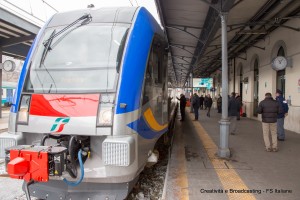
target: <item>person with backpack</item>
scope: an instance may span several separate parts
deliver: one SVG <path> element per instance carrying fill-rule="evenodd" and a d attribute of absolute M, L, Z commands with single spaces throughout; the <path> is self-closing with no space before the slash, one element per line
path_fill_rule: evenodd
<path fill-rule="evenodd" d="M 282 94 L 282 91 L 278 89 L 276 91 L 276 99 L 279 103 L 283 111 L 283 112 L 278 114 L 277 121 L 277 137 L 278 141 L 285 141 L 285 137 L 284 122 L 285 117 L 289 114 L 288 113 L 289 108 L 287 103 Z"/>

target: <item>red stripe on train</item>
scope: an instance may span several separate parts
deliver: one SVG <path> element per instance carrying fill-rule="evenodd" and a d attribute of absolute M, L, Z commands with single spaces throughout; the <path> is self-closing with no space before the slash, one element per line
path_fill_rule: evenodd
<path fill-rule="evenodd" d="M 59 94 L 33 94 L 31 98 L 30 115 L 44 116 L 63 117 L 77 117 L 92 116 L 96 116 L 98 107 L 100 94 L 69 94 L 65 95 Z"/>

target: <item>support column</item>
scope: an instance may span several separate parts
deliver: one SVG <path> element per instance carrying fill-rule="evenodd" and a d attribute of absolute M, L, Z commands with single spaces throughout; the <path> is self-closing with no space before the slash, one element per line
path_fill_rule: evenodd
<path fill-rule="evenodd" d="M 227 22 L 226 24 L 227 17 L 227 13 L 220 13 L 221 20 L 222 36 L 222 117 L 220 121 L 219 120 L 220 126 L 220 142 L 218 152 L 219 157 L 226 158 L 230 157 L 230 151 L 228 145 L 229 131 L 229 127 L 230 123 L 228 119 L 228 63 L 227 42 Z"/>

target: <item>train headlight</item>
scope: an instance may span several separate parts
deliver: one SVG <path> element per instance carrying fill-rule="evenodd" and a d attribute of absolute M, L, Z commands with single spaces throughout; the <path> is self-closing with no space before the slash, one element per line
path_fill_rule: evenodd
<path fill-rule="evenodd" d="M 22 95 L 21 101 L 18 114 L 18 118 L 17 119 L 18 123 L 20 123 L 27 124 L 28 122 L 29 114 L 29 110 L 30 100 L 31 96 L 29 95 Z"/>
<path fill-rule="evenodd" d="M 100 102 L 99 107 L 97 121 L 97 126 L 112 126 L 113 122 L 114 106 L 114 98 L 115 94 L 111 94 L 107 93 L 109 94 L 101 94 Z"/>
<path fill-rule="evenodd" d="M 113 115 L 113 106 L 114 105 L 106 103 L 108 104 L 100 104 L 100 108 L 98 114 L 98 125 L 101 126 L 110 126 L 112 125 Z"/>

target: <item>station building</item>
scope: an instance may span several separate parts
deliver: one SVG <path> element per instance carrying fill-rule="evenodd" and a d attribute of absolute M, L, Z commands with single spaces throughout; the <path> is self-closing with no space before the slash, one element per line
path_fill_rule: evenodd
<path fill-rule="evenodd" d="M 300 133 L 300 125 L 299 121 L 300 117 L 300 42 L 299 31 L 290 29 L 291 28 L 280 27 L 272 32 L 262 40 L 258 42 L 244 53 L 237 57 L 229 61 L 229 93 L 234 92 L 241 94 L 243 102 L 243 109 L 247 116 L 252 119 L 261 120 L 261 115 L 258 115 L 256 111 L 259 103 L 264 99 L 265 93 L 270 92 L 274 98 L 276 91 L 279 88 L 282 92 L 289 105 L 289 113 L 285 120 L 285 129 L 299 133 Z M 272 68 L 272 61 L 278 56 L 284 56 L 288 62 L 285 69 L 277 71 Z M 300 19 L 293 19 L 284 24 L 288 27 L 299 27 Z M 221 85 L 220 78 L 214 78 L 216 87 Z M 211 77 L 220 77 L 220 72 L 215 72 Z M 221 91 L 221 87 L 217 91 Z"/>

